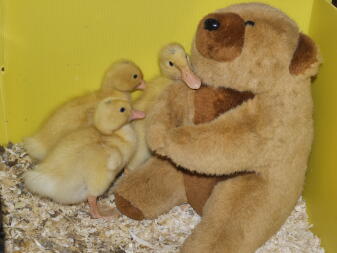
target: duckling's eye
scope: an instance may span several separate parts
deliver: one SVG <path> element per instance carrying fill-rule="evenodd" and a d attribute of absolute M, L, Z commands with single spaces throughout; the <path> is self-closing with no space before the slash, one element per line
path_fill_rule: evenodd
<path fill-rule="evenodd" d="M 134 79 L 137 79 L 138 77 L 137 73 L 136 75 L 135 73 L 133 76 Z"/>
<path fill-rule="evenodd" d="M 123 107 L 121 107 L 120 110 L 120 112 L 125 112 L 126 109 Z"/>
<path fill-rule="evenodd" d="M 169 61 L 169 64 L 172 68 L 174 65 L 175 64 L 171 61 Z"/>
<path fill-rule="evenodd" d="M 255 22 L 250 20 L 249 20 L 245 22 L 245 26 L 249 25 L 250 26 L 254 26 L 255 24 Z"/>

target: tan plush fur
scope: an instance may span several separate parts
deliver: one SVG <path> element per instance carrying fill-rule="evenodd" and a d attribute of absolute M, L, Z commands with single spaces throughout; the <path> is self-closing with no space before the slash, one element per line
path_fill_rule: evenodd
<path fill-rule="evenodd" d="M 127 200 L 135 207 L 140 210 L 144 218 L 153 219 L 157 217 L 161 214 L 169 211 L 173 207 L 186 202 L 186 196 L 184 186 L 183 173 L 175 169 L 173 165 L 168 161 L 156 158 L 157 157 L 152 157 L 144 163 L 140 168 L 124 175 L 124 177 L 117 181 L 115 186 L 115 193 Z M 122 203 L 115 200 L 117 208 L 124 214 L 132 218 L 137 218 L 128 214 L 132 213 L 126 209 L 121 209 L 120 206 Z M 134 187 L 135 190 L 130 191 L 130 187 Z"/>
<path fill-rule="evenodd" d="M 170 85 L 149 115 L 148 132 L 148 145 L 158 154 L 171 160 L 172 171 L 180 166 L 188 170 L 207 175 L 230 175 L 234 173 L 252 172 L 219 182 L 215 187 L 204 207 L 202 221 L 194 230 L 181 249 L 182 253 L 252 253 L 280 228 L 292 210 L 302 190 L 313 134 L 311 86 L 311 77 L 317 73 L 320 60 L 316 46 L 309 37 L 301 35 L 296 24 L 279 10 L 263 4 L 250 3 L 229 6 L 216 12 L 221 14 L 232 13 L 238 15 L 245 21 L 254 21 L 255 25 L 245 25 L 243 50 L 233 58 L 220 60 L 216 54 L 201 54 L 196 45 L 200 39 L 198 30 L 192 48 L 191 63 L 195 72 L 207 86 L 228 88 L 240 91 L 248 91 L 254 94 L 253 98 L 207 122 L 195 125 L 194 93 L 198 92 L 176 84 Z M 152 201 L 146 199 L 151 193 L 152 188 L 157 191 L 163 181 L 158 180 L 158 184 L 147 189 L 145 196 L 136 191 L 126 190 L 128 182 L 120 181 L 124 188 L 123 192 L 116 191 L 137 208 L 139 199 L 143 200 L 140 208 L 145 218 L 152 207 L 151 213 L 168 209 L 152 205 Z M 137 179 L 146 178 L 156 167 L 149 163 L 142 168 L 146 172 Z M 157 204 L 166 198 L 162 196 L 156 196 Z M 215 30 L 212 38 L 218 38 Z M 200 24 L 198 29 L 205 29 Z"/>
<path fill-rule="evenodd" d="M 95 105 L 102 99 L 109 96 L 117 97 L 125 99 L 130 99 L 130 95 L 129 93 L 136 89 L 143 81 L 143 76 L 139 68 L 134 63 L 127 61 L 121 61 L 111 65 L 106 72 L 102 82 L 100 90 L 91 93 L 71 100 L 60 107 L 50 116 L 35 135 L 24 140 L 24 145 L 28 153 L 35 158 L 41 160 L 46 156 L 48 152 L 62 136 L 74 130 L 84 126 L 88 126 L 91 122 L 88 120 L 93 112 Z M 138 78 L 133 78 L 135 74 Z"/>
<path fill-rule="evenodd" d="M 150 111 L 161 93 L 173 80 L 180 80 L 184 79 L 182 72 L 187 71 L 192 75 L 184 48 L 179 44 L 175 43 L 171 43 L 161 48 L 159 55 L 159 64 L 162 76 L 159 77 L 148 83 L 143 93 L 133 104 L 133 108 L 146 112 Z M 145 138 L 146 120 L 136 121 L 132 123 L 134 128 L 137 133 L 138 139 L 137 150 L 135 154 L 128 165 L 127 169 L 131 171 L 137 168 L 151 156 L 151 153 L 148 147 Z M 185 81 L 189 83 L 189 80 Z"/>
<path fill-rule="evenodd" d="M 108 97 L 99 103 L 94 114 L 93 125 L 76 130 L 62 138 L 47 156 L 45 160 L 39 164 L 32 170 L 25 173 L 24 178 L 25 184 L 28 189 L 42 196 L 47 196 L 60 203 L 69 204 L 77 203 L 85 200 L 90 196 L 98 196 L 104 193 L 116 176 L 122 169 L 133 154 L 135 150 L 137 140 L 136 135 L 129 123 L 132 110 L 128 100 L 124 100 Z M 120 112 L 120 108 L 125 108 L 124 112 Z"/>

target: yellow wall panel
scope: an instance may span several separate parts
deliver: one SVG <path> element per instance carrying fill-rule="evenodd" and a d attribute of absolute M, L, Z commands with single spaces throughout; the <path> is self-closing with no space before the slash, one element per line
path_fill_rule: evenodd
<path fill-rule="evenodd" d="M 336 70 L 337 62 L 337 9 L 325 0 L 315 0 L 313 10 L 309 33 L 320 47 L 324 62 L 317 78 L 313 85 L 313 93 L 315 105 L 314 111 L 315 125 L 315 137 L 305 191 L 305 196 L 309 209 L 309 214 L 314 225 L 313 230 L 322 239 L 323 245 L 326 249 L 327 253 L 337 253 L 337 151 L 337 74 Z"/>
<path fill-rule="evenodd" d="M 0 0 L 0 143 L 6 143 L 8 140 L 7 130 L 6 117 L 6 108 L 4 94 L 3 72 L 4 60 L 4 37 L 3 28 L 4 24 L 3 5 L 3 0 Z"/>
<path fill-rule="evenodd" d="M 5 52 L 6 72 L 4 77 L 5 81 L 5 96 L 7 108 L 9 138 L 13 141 L 20 141 L 22 137 L 32 134 L 48 114 L 61 103 L 74 96 L 98 87 L 103 71 L 111 62 L 121 58 L 128 58 L 137 62 L 144 71 L 146 79 L 152 77 L 157 73 L 157 53 L 160 47 L 169 42 L 177 41 L 189 48 L 196 26 L 200 18 L 209 12 L 232 3 L 242 2 L 235 0 L 198 0 L 192 1 L 170 0 L 161 1 L 155 0 L 128 1 L 122 0 L 57 0 L 3 0 L 6 19 L 5 26 Z M 307 32 L 312 5 L 312 0 L 291 1 L 281 0 L 270 0 L 264 1 L 284 10 L 299 23 L 303 30 Z"/>
<path fill-rule="evenodd" d="M 8 141 L 7 125 L 6 116 L 6 110 L 4 94 L 3 89 L 3 82 L 2 73 L 0 73 L 0 143 L 7 143 Z"/>

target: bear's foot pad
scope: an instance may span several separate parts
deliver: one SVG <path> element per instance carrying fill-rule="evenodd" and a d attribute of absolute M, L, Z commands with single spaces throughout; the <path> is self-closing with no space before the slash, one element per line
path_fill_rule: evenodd
<path fill-rule="evenodd" d="M 142 211 L 135 207 L 127 200 L 121 196 L 119 194 L 115 193 L 115 202 L 116 206 L 121 213 L 132 219 L 137 220 L 142 220 L 145 218 L 142 212 Z"/>

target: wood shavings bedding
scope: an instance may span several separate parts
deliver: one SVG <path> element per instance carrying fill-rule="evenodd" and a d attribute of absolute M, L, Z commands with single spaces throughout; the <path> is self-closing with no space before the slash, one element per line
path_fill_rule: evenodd
<path fill-rule="evenodd" d="M 25 253 L 44 252 L 56 252 L 65 253 L 86 252 L 101 253 L 105 252 L 120 253 L 172 253 L 176 252 L 200 220 L 199 216 L 191 208 L 175 207 L 169 213 L 165 214 L 154 220 L 135 221 L 123 216 L 118 219 L 105 220 L 101 219 L 96 220 L 90 218 L 87 204 L 83 203 L 78 205 L 64 206 L 56 203 L 46 198 L 41 198 L 28 192 L 23 185 L 22 176 L 25 171 L 33 167 L 33 163 L 20 144 L 10 144 L 4 148 L 0 146 L 0 193 L 2 205 L 3 227 L 4 227 L 6 252 L 21 252 Z M 309 230 L 311 226 L 307 220 L 306 208 L 304 200 L 300 198 L 297 205 L 291 215 L 278 233 L 262 246 L 256 253 L 269 253 L 273 252 L 288 253 L 298 252 L 309 253 L 323 253 L 324 249 L 320 245 L 320 240 Z M 110 189 L 100 200 L 104 205 L 115 206 L 113 196 Z"/>

